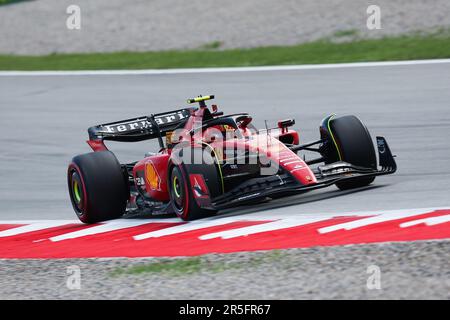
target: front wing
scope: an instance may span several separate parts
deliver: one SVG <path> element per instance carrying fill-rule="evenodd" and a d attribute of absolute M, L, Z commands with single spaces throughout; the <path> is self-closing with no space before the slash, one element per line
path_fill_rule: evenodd
<path fill-rule="evenodd" d="M 397 169 L 397 165 L 385 138 L 383 137 L 376 137 L 379 160 L 379 169 L 366 168 L 353 165 L 349 163 L 341 161 L 326 165 L 320 166 L 313 171 L 317 179 L 317 183 L 309 185 L 302 185 L 288 173 L 276 175 L 254 178 L 247 181 L 241 184 L 237 187 L 222 195 L 213 199 L 212 206 L 216 209 L 222 209 L 242 204 L 259 199 L 277 195 L 288 195 L 301 193 L 330 186 L 338 182 L 359 177 L 367 177 L 385 175 L 394 173 Z"/>

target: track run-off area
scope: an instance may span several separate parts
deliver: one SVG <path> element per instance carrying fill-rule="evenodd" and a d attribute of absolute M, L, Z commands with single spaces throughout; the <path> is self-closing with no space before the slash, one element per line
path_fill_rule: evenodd
<path fill-rule="evenodd" d="M 36 221 L 0 221 L 0 258 L 83 258 L 191 256 L 214 253 L 228 253 L 232 252 L 344 245 L 367 243 L 450 239 L 450 209 L 442 208 L 423 209 L 342 214 L 338 216 L 329 214 L 272 216 L 268 214 L 253 214 L 223 218 L 211 218 L 189 223 L 181 222 L 176 219 L 123 219 L 92 225 L 85 225 L 75 221 L 58 220 Z"/>
<path fill-rule="evenodd" d="M 371 243 L 450 239 L 450 147 L 448 143 L 450 128 L 450 63 L 446 60 L 439 61 L 364 63 L 338 65 L 184 70 L 103 71 L 97 72 L 0 72 L 0 177 L 0 259 L 193 256 L 202 254 Z M 183 107 L 185 99 L 200 94 L 215 94 L 219 109 L 226 113 L 247 112 L 251 114 L 257 127 L 263 127 L 265 120 L 274 125 L 278 119 L 295 118 L 301 141 L 313 141 L 318 137 L 320 120 L 329 114 L 355 114 L 366 124 L 373 137 L 381 135 L 386 137 L 398 164 L 398 172 L 391 176 L 377 178 L 371 187 L 342 192 L 333 187 L 287 198 L 225 210 L 215 217 L 187 223 L 173 217 L 150 217 L 126 218 L 93 225 L 84 225 L 77 221 L 70 205 L 66 183 L 66 166 L 74 155 L 90 151 L 85 142 L 88 126 Z M 155 145 L 149 142 L 134 143 L 116 143 L 109 145 L 122 162 L 138 160 L 148 151 L 154 151 Z"/>

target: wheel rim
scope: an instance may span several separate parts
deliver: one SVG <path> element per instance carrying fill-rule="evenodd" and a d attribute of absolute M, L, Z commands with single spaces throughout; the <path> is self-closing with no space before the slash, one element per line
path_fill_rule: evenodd
<path fill-rule="evenodd" d="M 184 195 L 183 184 L 181 180 L 178 176 L 176 172 L 174 172 L 172 179 L 171 189 L 172 193 L 172 198 L 174 201 L 175 206 L 179 211 L 183 211 L 184 209 Z"/>
<path fill-rule="evenodd" d="M 80 203 L 81 199 L 80 189 L 79 185 L 77 181 L 74 181 L 74 188 L 73 186 L 74 190 L 75 200 L 77 203 Z"/>
<path fill-rule="evenodd" d="M 174 190 L 176 197 L 180 197 L 181 194 L 179 181 L 177 176 L 174 176 L 173 183 Z"/>
<path fill-rule="evenodd" d="M 70 184 L 71 188 L 70 192 L 72 201 L 77 215 L 81 216 L 83 214 L 84 204 L 84 193 L 83 186 L 81 178 L 79 174 L 76 170 L 71 171 L 70 180 Z"/>

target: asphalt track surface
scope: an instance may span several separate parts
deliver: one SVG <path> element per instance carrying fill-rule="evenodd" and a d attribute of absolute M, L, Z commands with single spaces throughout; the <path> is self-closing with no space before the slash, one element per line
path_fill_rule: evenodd
<path fill-rule="evenodd" d="M 147 75 L 57 76 L 0 76 L 0 220 L 18 220 L 75 219 L 68 199 L 66 183 L 66 167 L 73 155 L 90 151 L 86 143 L 87 126 L 182 107 L 186 98 L 201 94 L 215 94 L 220 108 L 227 113 L 248 112 L 252 114 L 256 125 L 262 127 L 265 119 L 274 125 L 279 118 L 295 117 L 303 141 L 317 139 L 319 120 L 331 113 L 357 115 L 365 122 L 373 136 L 384 134 L 397 158 L 399 170 L 392 176 L 378 177 L 372 187 L 346 192 L 338 191 L 335 187 L 265 203 L 226 210 L 219 217 L 232 216 L 241 217 L 251 213 L 270 220 L 282 215 L 338 215 L 347 212 L 362 213 L 375 210 L 410 209 L 428 207 L 450 208 L 450 156 L 449 139 L 450 117 L 450 63 L 437 64 L 341 68 L 307 70 Z M 386 298 L 449 299 L 450 286 L 448 268 L 449 240 L 305 248 L 282 250 L 274 255 L 270 252 L 242 252 L 206 255 L 201 258 L 222 269 L 218 272 L 207 269 L 175 277 L 167 274 L 113 275 L 117 269 L 123 270 L 136 265 L 160 262 L 161 258 L 139 259 L 72 259 L 46 260 L 0 259 L 0 299 L 116 299 L 255 299 Z M 110 144 L 123 162 L 142 158 L 145 152 L 154 150 L 154 142 Z M 81 290 L 69 290 L 67 267 L 75 265 L 81 269 Z M 373 265 L 381 269 L 381 290 L 368 290 L 368 268 Z M 19 235 L 18 243 L 33 236 Z M 442 231 L 449 224 L 441 224 Z"/>
<path fill-rule="evenodd" d="M 318 125 L 321 119 L 331 113 L 357 115 L 366 123 L 373 137 L 380 134 L 386 137 L 397 160 L 399 169 L 395 175 L 377 178 L 373 186 L 361 190 L 342 192 L 333 187 L 271 202 L 226 210 L 221 215 L 231 215 L 258 212 L 311 214 L 431 207 L 448 207 L 450 203 L 450 153 L 449 140 L 450 118 L 450 64 L 397 66 L 345 68 L 315 70 L 211 73 L 201 74 L 66 76 L 14 76 L 0 77 L 0 216 L 1 220 L 18 219 L 75 219 L 68 197 L 66 183 L 66 168 L 72 156 L 90 151 L 86 143 L 87 135 L 86 129 L 91 125 L 183 107 L 185 99 L 200 94 L 216 94 L 216 104 L 226 113 L 247 112 L 253 115 L 254 123 L 262 128 L 265 120 L 274 125 L 278 119 L 294 117 L 303 142 L 318 138 Z M 154 150 L 154 142 L 110 143 L 111 149 L 117 152 L 120 161 L 130 161 L 142 158 L 145 152 Z"/>

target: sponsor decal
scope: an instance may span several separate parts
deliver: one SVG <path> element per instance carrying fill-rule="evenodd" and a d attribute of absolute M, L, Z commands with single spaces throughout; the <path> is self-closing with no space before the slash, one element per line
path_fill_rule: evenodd
<path fill-rule="evenodd" d="M 142 194 L 146 194 L 146 188 L 145 175 L 145 171 L 143 170 L 141 171 L 136 171 L 134 177 L 135 183 L 138 189 Z"/>
<path fill-rule="evenodd" d="M 143 117 L 128 121 L 122 122 L 114 124 L 107 124 L 101 126 L 103 133 L 122 133 L 130 131 L 137 130 L 151 129 L 152 125 L 150 121 L 148 121 L 148 117 Z M 163 126 L 167 124 L 175 123 L 184 119 L 189 116 L 189 110 L 182 110 L 182 111 L 155 116 L 155 121 L 159 126 Z"/>
<path fill-rule="evenodd" d="M 135 182 L 136 180 L 136 185 L 139 186 L 145 186 L 145 181 L 143 177 L 137 176 L 136 175 Z"/>
<path fill-rule="evenodd" d="M 145 178 L 151 190 L 156 190 L 160 191 L 161 189 L 161 179 L 152 161 L 148 161 L 145 165 Z"/>
<path fill-rule="evenodd" d="M 174 132 L 175 131 L 168 131 L 170 132 L 166 132 L 166 145 L 168 146 L 172 145 L 173 140 L 172 142 L 172 140 Z"/>

